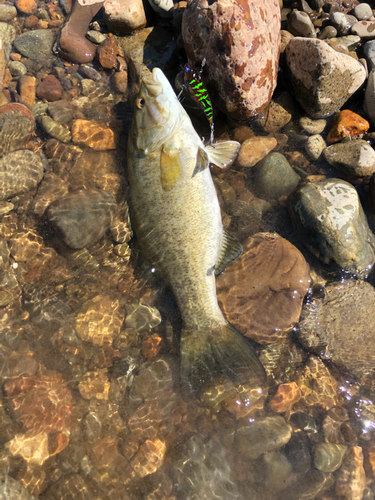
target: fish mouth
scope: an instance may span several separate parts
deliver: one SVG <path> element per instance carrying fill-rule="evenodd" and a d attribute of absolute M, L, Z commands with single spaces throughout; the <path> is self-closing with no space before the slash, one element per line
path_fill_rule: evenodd
<path fill-rule="evenodd" d="M 163 85 L 159 82 L 154 79 L 154 72 L 151 78 L 151 76 L 146 76 L 142 78 L 142 82 L 145 86 L 149 95 L 153 97 L 157 97 L 162 93 L 163 89 Z"/>

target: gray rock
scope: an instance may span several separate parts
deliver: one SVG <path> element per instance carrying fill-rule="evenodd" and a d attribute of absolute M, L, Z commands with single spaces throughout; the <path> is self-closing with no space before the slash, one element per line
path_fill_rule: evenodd
<path fill-rule="evenodd" d="M 48 108 L 48 103 L 47 103 L 40 102 L 32 106 L 30 110 L 34 117 L 35 118 L 39 116 L 43 115 L 47 112 Z"/>
<path fill-rule="evenodd" d="M 307 117 L 301 117 L 299 121 L 299 126 L 301 127 L 302 131 L 302 132 L 306 132 L 313 135 L 315 134 L 319 134 L 323 132 L 327 124 L 327 121 L 323 119 L 314 120 L 309 117 L 305 116 Z"/>
<path fill-rule="evenodd" d="M 259 162 L 254 169 L 254 188 L 258 196 L 267 200 L 276 199 L 282 196 L 287 196 L 293 191 L 300 181 L 300 177 L 293 169 L 285 157 L 280 153 L 277 152 L 273 153 L 269 153 L 264 159 Z"/>
<path fill-rule="evenodd" d="M 306 152 L 311 159 L 315 160 L 319 159 L 323 151 L 326 147 L 326 143 L 322 136 L 320 134 L 316 134 L 311 136 L 306 140 L 305 147 Z"/>
<path fill-rule="evenodd" d="M 375 68 L 375 40 L 371 40 L 371 41 L 366 42 L 364 46 L 364 52 L 369 68 L 370 71 Z"/>
<path fill-rule="evenodd" d="M 350 176 L 359 177 L 364 177 L 372 175 L 375 171 L 375 151 L 368 142 L 361 140 L 350 140 L 348 141 L 331 145 L 324 150 L 323 155 L 326 161 L 331 165 L 337 168 Z"/>
<path fill-rule="evenodd" d="M 37 29 L 39 30 L 30 31 L 23 33 L 14 40 L 14 46 L 22 55 L 34 61 L 40 62 L 53 57 L 52 51 L 52 47 L 54 40 L 54 35 L 52 31 L 48 29 Z"/>
<path fill-rule="evenodd" d="M 235 448 L 240 455 L 247 459 L 254 460 L 264 453 L 279 449 L 287 443 L 291 437 L 292 433 L 291 427 L 286 423 L 283 417 L 279 416 L 271 416 L 251 421 L 245 420 L 240 423 L 235 436 Z"/>
<path fill-rule="evenodd" d="M 283 490 L 288 483 L 293 474 L 293 470 L 291 465 L 286 456 L 282 453 L 278 451 L 271 451 L 263 455 L 261 464 L 261 468 L 264 481 L 268 490 L 275 492 Z"/>
<path fill-rule="evenodd" d="M 16 29 L 11 25 L 4 22 L 0 22 L 0 39 L 7 43 L 12 44 L 16 37 Z"/>
<path fill-rule="evenodd" d="M 13 78 L 14 77 L 18 77 L 26 74 L 27 73 L 27 69 L 23 63 L 19 61 L 12 61 L 8 63 L 8 68 Z"/>
<path fill-rule="evenodd" d="M 63 99 L 54 102 L 48 103 L 48 112 L 51 116 L 54 121 L 62 125 L 66 125 L 73 119 L 75 110 L 71 102 Z"/>
<path fill-rule="evenodd" d="M 344 181 L 336 179 L 326 179 L 321 181 L 307 183 L 296 189 L 289 199 L 289 209 L 297 236 L 311 252 L 315 256 L 325 263 L 335 262 L 342 269 L 348 272 L 363 275 L 367 275 L 375 261 L 375 238 L 370 230 L 357 193 L 352 185 Z"/>
<path fill-rule="evenodd" d="M 0 480 L 0 499 L 9 500 L 36 500 L 36 497 L 32 496 L 22 484 L 11 477 L 7 475 L 1 473 Z"/>
<path fill-rule="evenodd" d="M 372 285 L 364 281 L 348 280 L 344 282 L 335 282 L 328 285 L 325 289 L 325 299 L 316 299 L 304 305 L 299 326 L 297 332 L 297 336 L 304 347 L 316 354 L 330 360 L 340 368 L 349 372 L 360 379 L 369 376 L 373 377 L 375 373 L 375 325 L 373 319 L 375 311 L 375 290 Z"/>
<path fill-rule="evenodd" d="M 315 447 L 314 454 L 314 464 L 317 469 L 323 472 L 327 472 L 327 473 L 336 471 L 342 464 L 343 458 L 347 448 L 346 446 L 338 444 L 326 443 L 320 443 Z"/>
<path fill-rule="evenodd" d="M 47 211 L 48 220 L 57 228 L 66 244 L 72 248 L 77 249 L 89 247 L 98 241 L 110 227 L 114 216 L 117 210 L 117 205 L 115 199 L 111 193 L 99 190 L 82 190 L 68 195 L 53 202 L 49 207 Z"/>
<path fill-rule="evenodd" d="M 366 72 L 363 66 L 351 56 L 337 52 L 322 40 L 296 37 L 288 43 L 286 50 L 286 59 L 295 96 L 301 105 L 312 118 L 324 118 L 336 112 L 362 84 L 366 77 Z"/>
<path fill-rule="evenodd" d="M 28 150 L 20 150 L 8 154 L 1 158 L 0 163 L 0 200 L 4 200 L 11 197 L 25 192 L 36 187 L 43 177 L 44 171 L 44 162 L 41 155 Z"/>
<path fill-rule="evenodd" d="M 292 11 L 288 17 L 288 30 L 294 35 L 303 37 L 316 38 L 316 34 L 315 29 L 309 16 L 307 13 L 299 11 Z"/>
<path fill-rule="evenodd" d="M 101 33 L 101 32 L 93 30 L 91 30 L 86 33 L 86 35 L 87 39 L 93 43 L 98 44 L 102 43 L 105 39 L 106 41 L 106 36 Z"/>
<path fill-rule="evenodd" d="M 362 3 L 360 4 L 355 6 L 353 12 L 354 16 L 359 20 L 357 21 L 363 21 L 368 19 L 372 17 L 373 13 L 372 14 L 372 9 L 370 5 L 366 3 Z"/>
<path fill-rule="evenodd" d="M 5 4 L 0 4 L 0 22 L 2 22 L 6 23 L 11 21 L 17 16 L 17 12 L 16 8 L 12 5 L 7 4 L 3 3 Z"/>
<path fill-rule="evenodd" d="M 332 25 L 336 28 L 337 32 L 340 37 L 348 34 L 352 26 L 357 23 L 357 18 L 353 16 L 340 12 L 333 12 L 330 16 L 330 21 Z"/>
<path fill-rule="evenodd" d="M 78 73 L 85 78 L 88 78 L 94 81 L 98 81 L 102 79 L 102 77 L 100 73 L 91 66 L 87 65 L 81 65 L 79 69 Z"/>
<path fill-rule="evenodd" d="M 364 106 L 364 110 L 368 116 L 371 125 L 375 126 L 375 66 L 370 72 L 368 78 L 365 94 Z"/>
<path fill-rule="evenodd" d="M 64 143 L 69 143 L 71 140 L 71 132 L 64 126 L 56 122 L 48 116 L 45 115 L 38 118 L 38 122 L 41 127 L 44 131 L 46 133 L 52 137 Z"/>
<path fill-rule="evenodd" d="M 362 40 L 370 40 L 375 38 L 375 21 L 360 21 L 353 25 L 351 29 L 351 34 L 360 36 Z"/>

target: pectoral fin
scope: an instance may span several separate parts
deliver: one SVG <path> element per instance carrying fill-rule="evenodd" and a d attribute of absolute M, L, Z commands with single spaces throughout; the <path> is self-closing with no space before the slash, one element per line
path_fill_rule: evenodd
<path fill-rule="evenodd" d="M 197 155 L 196 164 L 195 168 L 193 172 L 193 177 L 198 173 L 202 171 L 209 166 L 209 161 L 207 152 L 203 149 L 199 147 L 198 150 Z"/>
<path fill-rule="evenodd" d="M 215 268 L 215 274 L 218 275 L 224 271 L 228 265 L 238 258 L 242 253 L 243 249 L 241 244 L 235 238 L 230 235 L 224 230 L 224 235 L 222 247 L 219 256 L 218 261 Z"/>
<path fill-rule="evenodd" d="M 207 145 L 206 148 L 208 155 L 209 162 L 214 164 L 220 168 L 225 168 L 229 166 L 235 159 L 237 155 L 239 149 L 241 145 L 235 141 L 222 141 L 224 142 L 219 142 L 212 145 Z"/>
<path fill-rule="evenodd" d="M 182 171 L 180 162 L 179 153 L 178 149 L 170 149 L 163 147 L 161 152 L 160 163 L 160 175 L 162 187 L 164 191 L 170 191 L 176 184 L 180 179 L 182 175 Z"/>

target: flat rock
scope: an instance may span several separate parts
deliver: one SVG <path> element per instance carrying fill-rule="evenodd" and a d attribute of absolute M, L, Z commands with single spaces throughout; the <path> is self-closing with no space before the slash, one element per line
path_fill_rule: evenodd
<path fill-rule="evenodd" d="M 326 148 L 323 152 L 323 156 L 328 163 L 342 171 L 348 175 L 354 177 L 366 177 L 372 175 L 375 171 L 375 151 L 368 142 L 361 140 L 353 140 L 351 141 L 334 144 Z"/>
<path fill-rule="evenodd" d="M 70 194 L 53 202 L 49 207 L 47 211 L 48 219 L 54 227 L 58 230 L 66 244 L 72 248 L 78 249 L 88 247 L 92 245 L 98 241 L 110 227 L 117 208 L 116 202 L 114 198 L 110 193 L 99 190 L 82 190 Z"/>
<path fill-rule="evenodd" d="M 370 230 L 357 193 L 352 185 L 342 180 L 336 179 L 325 179 L 315 182 L 309 182 L 298 187 L 289 198 L 289 209 L 297 236 L 311 252 L 314 255 L 326 264 L 334 262 L 342 269 L 355 274 L 367 275 L 375 261 L 375 238 Z"/>
<path fill-rule="evenodd" d="M 20 150 L 8 154 L 1 158 L 0 163 L 0 200 L 5 200 L 11 197 L 25 192 L 36 187 L 43 177 L 44 171 L 44 164 L 41 155 L 28 150 Z"/>
<path fill-rule="evenodd" d="M 334 50 L 321 40 L 295 37 L 288 44 L 286 50 L 286 59 L 295 96 L 301 105 L 312 118 L 324 118 L 336 112 L 363 83 L 366 77 L 366 72 L 363 65 L 347 54 L 342 54 Z"/>
<path fill-rule="evenodd" d="M 243 246 L 244 251 L 241 257 L 227 268 L 225 272 L 217 278 L 217 296 L 226 317 L 241 333 L 255 341 L 263 343 L 274 343 L 287 335 L 299 318 L 303 299 L 310 285 L 309 267 L 300 251 L 286 240 L 278 235 L 269 233 L 258 233 L 246 241 Z"/>
<path fill-rule="evenodd" d="M 213 103 L 228 116 L 236 120 L 245 120 L 261 112 L 269 103 L 276 85 L 280 47 L 280 8 L 277 0 L 244 0 L 238 1 L 220 0 L 213 2 L 206 0 L 198 0 L 194 2 L 189 2 L 182 19 L 182 35 L 186 52 L 192 67 L 199 71 L 204 57 L 206 62 L 202 75 L 209 91 L 211 86 L 215 91 L 212 95 Z"/>
<path fill-rule="evenodd" d="M 345 282 L 335 282 L 328 285 L 325 289 L 325 299 L 317 299 L 304 305 L 297 333 L 299 339 L 304 347 L 325 359 L 329 359 L 341 369 L 345 370 L 360 379 L 368 375 L 375 376 L 375 326 L 373 320 L 375 309 L 375 290 L 371 284 L 361 281 L 349 280 Z"/>
<path fill-rule="evenodd" d="M 38 29 L 36 30 L 26 32 L 17 37 L 14 41 L 14 46 L 23 56 L 38 62 L 53 58 L 52 50 L 52 46 L 55 38 L 52 30 L 46 29 Z"/>

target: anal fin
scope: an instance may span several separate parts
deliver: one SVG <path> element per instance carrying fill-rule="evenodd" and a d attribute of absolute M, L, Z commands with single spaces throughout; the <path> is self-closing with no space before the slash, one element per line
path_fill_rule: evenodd
<path fill-rule="evenodd" d="M 215 274 L 218 275 L 222 273 L 230 263 L 231 263 L 235 260 L 242 254 L 243 250 L 241 243 L 229 234 L 224 230 L 223 239 L 221 250 L 219 256 L 218 261 L 215 267 Z"/>

